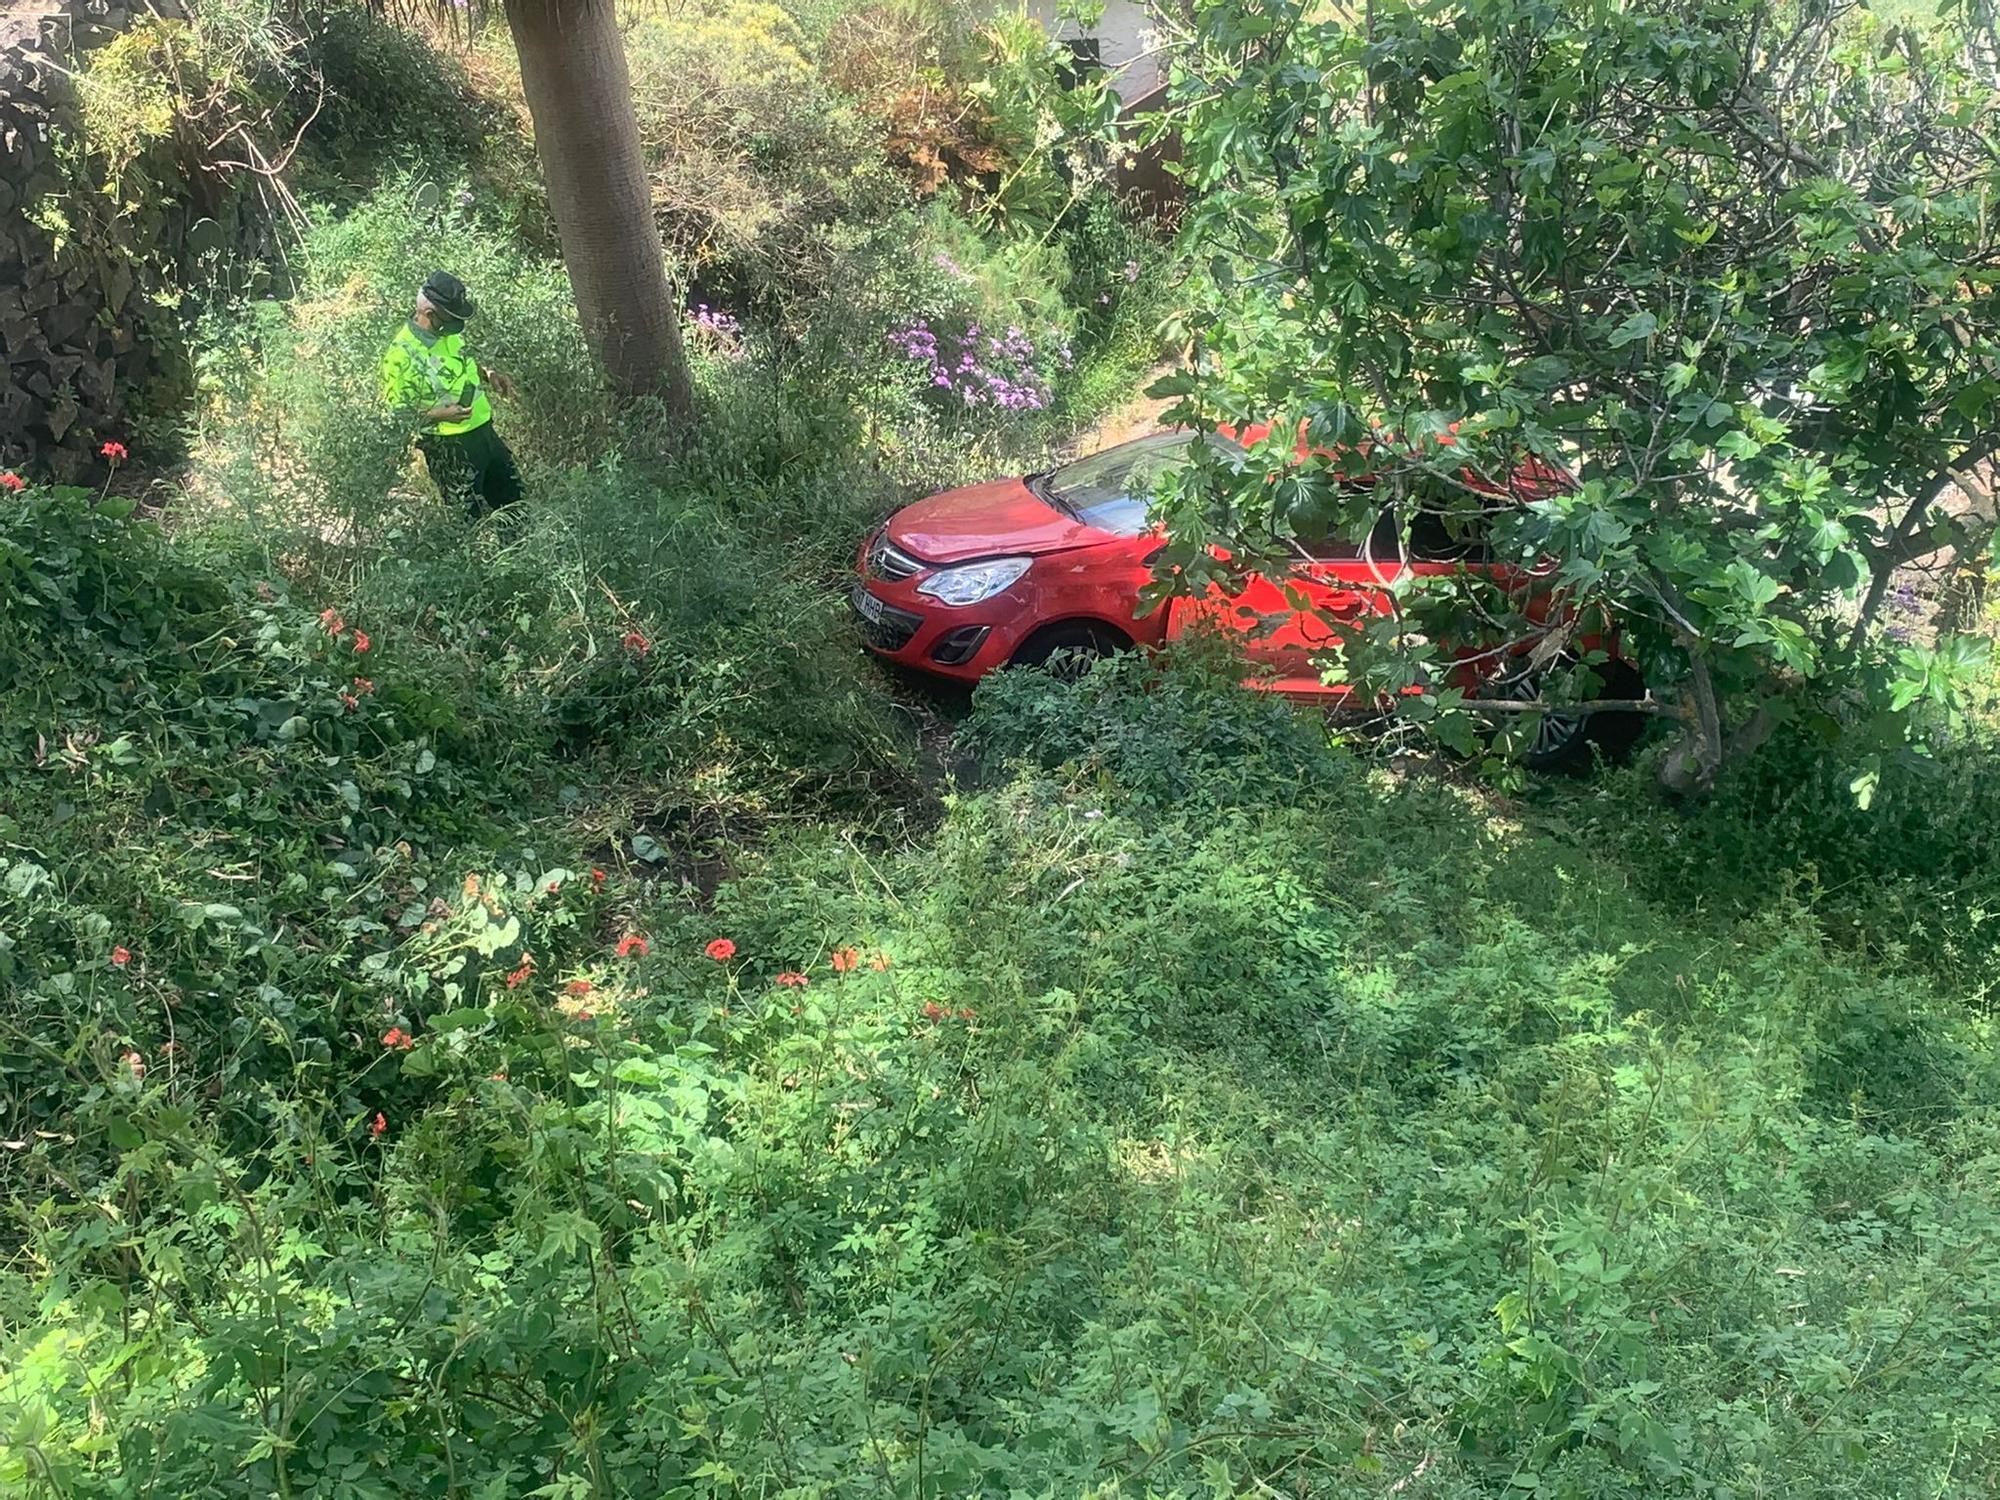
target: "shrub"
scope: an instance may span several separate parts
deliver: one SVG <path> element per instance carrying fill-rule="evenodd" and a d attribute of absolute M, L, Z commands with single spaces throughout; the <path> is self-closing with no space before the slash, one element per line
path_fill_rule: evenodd
<path fill-rule="evenodd" d="M 365 195 L 365 187 L 401 170 L 421 170 L 446 183 L 462 177 L 511 130 L 504 114 L 477 93 L 452 52 L 361 7 L 336 6 L 310 9 L 303 21 L 303 63 L 314 77 L 311 95 L 315 111 L 301 138 L 308 154 L 303 187 L 341 203 Z"/>
<path fill-rule="evenodd" d="M 1809 905 L 1831 937 L 1878 962 L 1930 973 L 1950 992 L 1981 1004 L 1990 996 L 1997 941 L 1989 913 L 2000 909 L 1993 830 L 2000 815 L 2000 783 L 1991 772 L 1992 730 L 1980 724 L 1922 756 L 1905 754 L 1884 759 L 1866 807 L 1857 796 L 1853 769 L 1866 748 L 1824 720 L 1787 729 L 1704 802 L 1662 816 L 1643 787 L 1624 782 L 1606 799 L 1591 799 L 1577 810 L 1618 829 L 1616 844 L 1645 888 L 1659 892 L 1696 890 L 1728 911 L 1760 911 L 1775 893 Z"/>
<path fill-rule="evenodd" d="M 988 678 L 979 687 L 963 734 L 990 774 L 1015 761 L 1049 771 L 1066 766 L 1150 807 L 1179 807 L 1192 800 L 1227 807 L 1263 800 L 1278 802 L 1340 787 L 1361 774 L 1358 767 L 1329 744 L 1325 729 L 1278 698 L 1242 686 L 1240 665 L 1220 642 L 1189 642 L 1157 655 L 1133 653 L 1103 661 L 1076 683 L 1036 670 L 1014 670 Z"/>
<path fill-rule="evenodd" d="M 893 212 L 906 195 L 888 171 L 874 126 L 827 86 L 797 25 L 782 8 L 756 0 L 705 0 L 691 8 L 642 21 L 627 38 L 636 107 L 660 220 L 669 249 L 699 284 L 766 308 L 810 298 L 823 287 L 839 245 L 828 226 L 878 219 Z"/>

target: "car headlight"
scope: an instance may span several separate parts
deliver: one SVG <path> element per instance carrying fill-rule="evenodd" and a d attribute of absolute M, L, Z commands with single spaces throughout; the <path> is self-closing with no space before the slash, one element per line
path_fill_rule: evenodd
<path fill-rule="evenodd" d="M 1030 558 L 1000 558 L 940 570 L 917 585 L 917 592 L 952 606 L 962 606 L 981 602 L 1010 587 L 1029 570 Z"/>

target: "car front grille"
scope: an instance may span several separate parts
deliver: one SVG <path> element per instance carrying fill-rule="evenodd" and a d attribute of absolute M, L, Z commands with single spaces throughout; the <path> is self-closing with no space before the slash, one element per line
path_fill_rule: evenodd
<path fill-rule="evenodd" d="M 877 535 L 867 554 L 866 563 L 869 577 L 892 582 L 908 579 L 923 570 L 923 564 L 889 542 L 885 531 Z"/>
<path fill-rule="evenodd" d="M 923 623 L 923 616 L 874 601 L 880 608 L 880 618 L 872 618 L 861 610 L 861 600 L 867 592 L 863 585 L 856 584 L 850 596 L 850 604 L 856 617 L 856 622 L 866 643 L 877 650 L 891 652 L 900 650 L 909 643 Z"/>

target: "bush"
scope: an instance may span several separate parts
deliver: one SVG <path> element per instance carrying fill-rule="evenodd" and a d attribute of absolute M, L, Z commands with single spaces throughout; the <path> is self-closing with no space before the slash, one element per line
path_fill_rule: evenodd
<path fill-rule="evenodd" d="M 1931 974 L 1947 991 L 1984 1005 L 2000 940 L 1989 915 L 2000 908 L 1995 822 L 2000 819 L 2000 779 L 1992 775 L 1993 730 L 1978 725 L 1925 756 L 1904 755 L 1885 760 L 1866 807 L 1854 786 L 1859 751 L 1824 723 L 1785 730 L 1706 801 L 1665 817 L 1651 807 L 1648 789 L 1625 782 L 1611 800 L 1592 799 L 1585 814 L 1611 823 L 1635 876 L 1654 892 L 1700 890 L 1705 901 L 1739 912 L 1760 911 L 1775 893 L 1810 906 L 1830 937 L 1877 962 Z"/>
<path fill-rule="evenodd" d="M 706 0 L 684 11 L 643 21 L 627 38 L 635 101 L 657 208 L 669 250 L 699 284 L 765 310 L 811 299 L 823 289 L 840 242 L 830 227 L 890 217 L 908 196 L 887 168 L 876 127 L 830 89 L 806 49 L 806 38 L 783 8 L 756 0 Z"/>
<path fill-rule="evenodd" d="M 368 10 L 343 6 L 310 9 L 303 19 L 303 63 L 315 80 L 310 95 L 315 111 L 301 138 L 307 155 L 302 185 L 309 192 L 343 203 L 366 195 L 367 186 L 402 171 L 420 171 L 447 182 L 463 177 L 510 132 L 505 115 L 477 93 L 452 53 Z"/>
<path fill-rule="evenodd" d="M 1132 653 L 1100 662 L 1079 681 L 1069 683 L 1040 670 L 1007 671 L 982 681 L 963 733 L 989 774 L 1019 762 L 1050 772 L 1063 767 L 1149 807 L 1176 808 L 1194 802 L 1226 808 L 1261 801 L 1278 803 L 1343 786 L 1361 774 L 1356 764 L 1330 744 L 1324 729 L 1280 699 L 1242 686 L 1241 666 L 1220 642 L 1189 642 L 1159 654 Z"/>

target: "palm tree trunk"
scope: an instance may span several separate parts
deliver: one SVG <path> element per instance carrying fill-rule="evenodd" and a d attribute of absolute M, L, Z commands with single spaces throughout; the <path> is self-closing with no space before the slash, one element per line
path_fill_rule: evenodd
<path fill-rule="evenodd" d="M 627 65 L 612 0 L 506 0 L 505 9 L 521 66 L 522 83 L 569 276 L 586 336 L 621 398 L 659 396 L 677 419 L 691 415 L 692 397 L 675 298 L 670 289 L 643 163 Z"/>

